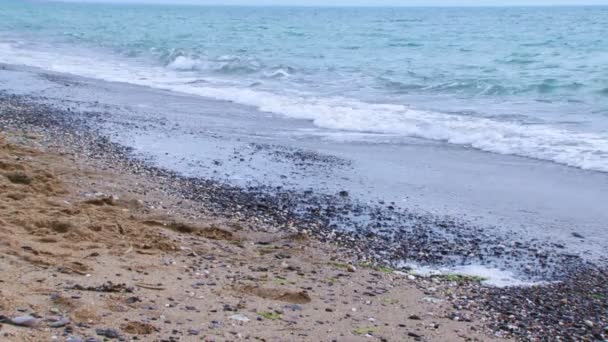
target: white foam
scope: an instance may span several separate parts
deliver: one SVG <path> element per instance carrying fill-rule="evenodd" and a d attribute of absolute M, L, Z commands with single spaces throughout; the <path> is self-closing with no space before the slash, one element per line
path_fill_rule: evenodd
<path fill-rule="evenodd" d="M 444 267 L 436 268 L 424 266 L 420 266 L 413 264 L 409 264 L 415 274 L 421 276 L 426 277 L 434 275 L 458 275 L 479 277 L 483 278 L 482 284 L 489 286 L 502 287 L 525 286 L 536 286 L 546 284 L 548 282 L 533 282 L 522 279 L 510 271 L 496 268 L 488 267 L 481 265 L 473 265 L 459 266 L 450 268 Z"/>
<path fill-rule="evenodd" d="M 282 68 L 280 68 L 273 71 L 265 73 L 265 77 L 272 78 L 285 78 L 291 76 L 289 72 L 286 70 Z"/>
<path fill-rule="evenodd" d="M 351 98 L 337 97 L 323 97 L 293 92 L 283 89 L 274 91 L 247 88 L 232 81 L 205 78 L 205 82 L 193 82 L 201 79 L 180 71 L 201 70 L 201 61 L 181 56 L 176 58 L 168 67 L 153 66 L 109 58 L 95 58 L 88 54 L 62 53 L 55 49 L 24 50 L 8 42 L 0 44 L 0 60 L 6 63 L 21 64 L 105 80 L 131 83 L 234 102 L 252 106 L 264 111 L 283 115 L 290 118 L 310 120 L 319 127 L 344 131 L 381 133 L 437 140 L 496 153 L 522 156 L 551 161 L 584 169 L 608 172 L 608 135 L 596 133 L 567 130 L 547 125 L 524 125 L 519 123 L 499 121 L 487 118 L 441 113 L 414 109 L 402 104 L 386 104 L 368 103 Z"/>
<path fill-rule="evenodd" d="M 174 60 L 168 64 L 167 68 L 174 70 L 179 70 L 188 71 L 195 70 L 200 66 L 200 62 L 199 60 L 183 56 L 179 56 Z"/>

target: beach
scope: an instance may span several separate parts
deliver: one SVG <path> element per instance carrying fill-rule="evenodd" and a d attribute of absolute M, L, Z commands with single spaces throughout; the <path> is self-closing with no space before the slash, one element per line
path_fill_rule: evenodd
<path fill-rule="evenodd" d="M 140 340 L 149 341 L 231 341 L 240 339 L 274 341 L 461 341 L 605 341 L 608 337 L 608 95 L 606 53 L 608 46 L 608 6 L 487 7 L 378 7 L 206 6 L 173 4 L 99 3 L 5 0 L 0 11 L 0 328 L 1 340 L 66 341 Z"/>
<path fill-rule="evenodd" d="M 511 339 L 522 340 L 541 340 L 545 337 L 588 340 L 604 338 L 606 321 L 606 272 L 601 266 L 564 252 L 547 252 L 522 245 L 505 246 L 493 239 L 477 241 L 495 248 L 490 251 L 515 257 L 525 255 L 540 266 L 529 271 L 556 280 L 534 286 L 498 287 L 483 285 L 484 277 L 448 273 L 426 276 L 410 267 L 390 262 L 399 255 L 402 244 L 391 245 L 382 232 L 341 231 L 332 224 L 333 210 L 365 210 L 348 203 L 349 192 L 327 197 L 289 192 L 272 193 L 255 187 L 244 188 L 211 180 L 182 175 L 133 156 L 133 148 L 115 143 L 98 131 L 94 111 L 47 104 L 47 99 L 5 93 L 1 96 L 3 225 L 2 334 L 10 340 L 72 339 L 125 337 L 147 340 L 226 340 L 261 338 L 268 340 L 352 340 L 373 338 L 387 341 L 416 340 L 434 341 Z M 450 254 L 469 253 L 439 240 L 431 241 L 415 234 L 404 245 L 419 248 L 412 260 L 442 263 L 441 248 L 450 248 Z M 409 216 L 410 220 L 436 224 L 446 229 L 467 229 L 448 220 Z M 319 207 L 304 216 L 291 206 L 301 201 Z M 300 152 L 298 159 L 336 163 L 334 159 Z"/>

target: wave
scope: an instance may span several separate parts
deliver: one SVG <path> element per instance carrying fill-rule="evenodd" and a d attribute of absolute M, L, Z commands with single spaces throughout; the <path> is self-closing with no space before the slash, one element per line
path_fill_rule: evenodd
<path fill-rule="evenodd" d="M 209 71 L 218 73 L 233 74 L 237 74 L 241 73 L 246 74 L 256 73 L 262 70 L 262 64 L 255 60 L 242 58 L 235 56 L 222 56 L 214 60 L 209 60 L 200 58 L 184 56 L 178 56 L 167 64 L 167 68 L 177 71 Z"/>
<path fill-rule="evenodd" d="M 423 44 L 410 42 L 393 42 L 388 44 L 389 47 L 420 47 L 424 46 Z"/>
<path fill-rule="evenodd" d="M 138 64 L 130 64 L 108 58 L 85 56 L 71 56 L 54 50 L 38 52 L 13 49 L 13 45 L 0 43 L 0 61 L 15 64 L 22 64 L 104 80 L 129 83 L 234 102 L 255 107 L 260 110 L 295 119 L 309 120 L 316 126 L 329 129 L 356 132 L 370 132 L 399 135 L 440 141 L 500 154 L 515 155 L 545 160 L 585 169 L 608 172 L 608 137 L 604 134 L 567 130 L 548 125 L 527 125 L 515 122 L 506 122 L 488 118 L 419 110 L 403 104 L 369 103 L 354 98 L 317 96 L 313 94 L 289 93 L 284 89 L 275 91 L 255 89 L 235 84 L 229 85 L 225 82 L 218 83 L 208 77 L 205 82 L 200 82 L 200 77 L 185 77 L 182 72 Z M 202 61 L 176 57 L 173 61 L 175 70 L 197 68 Z M 224 61 L 233 61 L 237 59 L 225 55 Z"/>
<path fill-rule="evenodd" d="M 608 139 L 604 136 L 596 134 L 569 131 L 542 125 L 528 125 L 498 121 L 486 118 L 465 116 L 412 109 L 405 105 L 391 104 L 372 104 L 345 98 L 323 98 L 287 96 L 249 89 L 209 87 L 192 88 L 176 86 L 172 90 L 254 106 L 262 111 L 284 115 L 291 118 L 310 120 L 318 127 L 349 131 L 387 133 L 439 141 L 475 148 L 484 151 L 508 155 L 515 155 L 550 161 L 584 169 L 608 172 Z"/>
<path fill-rule="evenodd" d="M 512 85 L 503 85 L 499 81 L 486 79 L 475 79 L 453 80 L 446 82 L 432 84 L 412 83 L 397 81 L 387 77 L 381 76 L 376 78 L 386 89 L 399 92 L 407 93 L 411 91 L 423 91 L 437 93 L 460 93 L 476 95 L 495 95 L 499 96 L 506 95 L 531 94 L 551 94 L 561 92 L 577 92 L 588 85 L 578 82 L 563 83 L 555 79 L 546 79 L 539 83 Z"/>
<path fill-rule="evenodd" d="M 201 67 L 200 66 L 200 60 L 187 57 L 183 56 L 178 56 L 171 62 L 167 65 L 168 68 L 173 70 L 188 71 L 196 70 Z"/>
<path fill-rule="evenodd" d="M 194 71 L 209 72 L 221 74 L 253 74 L 260 73 L 263 78 L 286 78 L 292 75 L 296 72 L 295 68 L 288 66 L 265 67 L 259 62 L 253 59 L 227 55 L 219 57 L 215 59 L 206 59 L 179 55 L 167 63 L 166 68 L 175 71 Z"/>

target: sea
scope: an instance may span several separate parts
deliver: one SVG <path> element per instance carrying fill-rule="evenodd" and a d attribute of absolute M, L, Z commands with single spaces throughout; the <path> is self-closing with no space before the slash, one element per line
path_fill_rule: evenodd
<path fill-rule="evenodd" d="M 56 3 L 4 0 L 0 9 L 0 61 L 8 63 L 21 63 L 79 75 L 137 84 L 241 103 L 284 116 L 310 120 L 320 127 L 346 131 L 386 133 L 443 141 L 495 153 L 516 155 L 546 160 L 585 169 L 608 172 L 608 7 L 480 8 L 322 8 L 161 6 Z"/>
<path fill-rule="evenodd" d="M 177 107 L 160 100 L 155 109 L 165 106 L 165 113 L 183 110 L 192 115 L 212 108 L 216 116 L 206 121 L 175 116 L 175 125 L 188 126 L 188 138 L 133 135 L 128 139 L 118 135 L 117 140 L 149 154 L 156 153 L 159 163 L 196 176 L 205 170 L 178 162 L 185 158 L 196 159 L 210 121 L 220 131 L 229 126 L 235 135 L 312 149 L 355 161 L 356 173 L 321 182 L 327 189 L 337 184 L 359 188 L 360 198 L 386 198 L 422 210 L 476 219 L 494 226 L 505 226 L 551 238 L 557 236 L 601 254 L 608 244 L 605 224 L 608 212 L 608 7 L 394 7 L 269 7 L 106 4 L 5 0 L 0 3 L 0 62 L 173 94 L 187 100 Z M 239 173 L 233 169 L 224 171 L 225 180 L 260 179 L 273 171 Z M 144 108 L 155 101 L 155 96 L 130 96 L 130 106 Z M 591 237 L 584 242 L 571 238 L 572 230 Z M 234 114 L 230 124 L 213 120 Z M 318 178 L 304 180 L 305 187 L 314 187 Z M 243 132 L 253 124 L 257 134 Z"/>

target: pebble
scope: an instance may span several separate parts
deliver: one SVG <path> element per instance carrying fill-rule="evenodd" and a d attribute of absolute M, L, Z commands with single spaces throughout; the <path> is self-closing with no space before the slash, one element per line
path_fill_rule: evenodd
<path fill-rule="evenodd" d="M 188 329 L 188 334 L 191 335 L 198 335 L 200 334 L 200 330 L 196 329 L 194 329 L 190 328 L 192 329 Z"/>
<path fill-rule="evenodd" d="M 10 323 L 19 326 L 30 327 L 34 327 L 38 325 L 40 323 L 39 320 L 34 317 L 29 315 L 24 315 L 26 316 L 20 316 L 10 319 Z"/>
<path fill-rule="evenodd" d="M 302 306 L 297 304 L 287 304 L 289 305 L 285 305 L 284 308 L 287 309 L 294 311 L 300 311 L 302 310 Z"/>
<path fill-rule="evenodd" d="M 109 328 L 105 329 L 97 329 L 95 330 L 98 336 L 104 336 L 108 338 L 118 338 L 119 336 L 119 332 L 114 329 Z"/>
<path fill-rule="evenodd" d="M 83 340 L 77 337 L 72 336 L 68 336 L 70 337 L 67 337 L 66 342 L 83 342 Z"/>
<path fill-rule="evenodd" d="M 423 336 L 416 333 L 412 332 L 408 332 L 408 336 L 411 337 L 416 338 L 420 338 Z"/>
<path fill-rule="evenodd" d="M 236 314 L 229 317 L 230 319 L 242 322 L 248 322 L 251 320 L 248 317 L 242 314 Z"/>
<path fill-rule="evenodd" d="M 584 239 L 584 238 L 585 237 L 580 234 L 576 232 L 572 232 L 572 236 L 577 238 Z"/>
<path fill-rule="evenodd" d="M 67 317 L 61 317 L 61 318 L 53 322 L 49 323 L 49 327 L 54 328 L 64 327 L 66 325 L 70 323 L 70 319 Z"/>
<path fill-rule="evenodd" d="M 435 304 L 443 302 L 443 300 L 439 298 L 427 296 L 422 298 L 423 301 Z"/>

